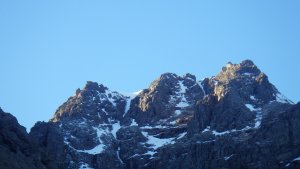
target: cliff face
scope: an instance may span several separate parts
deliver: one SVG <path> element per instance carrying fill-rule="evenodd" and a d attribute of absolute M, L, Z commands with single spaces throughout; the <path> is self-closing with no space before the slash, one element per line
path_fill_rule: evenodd
<path fill-rule="evenodd" d="M 269 81 L 267 76 L 256 67 L 252 61 L 246 60 L 239 64 L 228 63 L 219 74 L 214 77 L 199 80 L 193 75 L 187 74 L 182 77 L 172 73 L 165 73 L 150 84 L 149 88 L 143 90 L 137 95 L 133 97 L 125 96 L 117 92 L 110 91 L 107 87 L 89 81 L 83 89 L 78 89 L 75 95 L 71 97 L 55 112 L 54 116 L 48 123 L 39 122 L 31 129 L 30 136 L 33 143 L 42 149 L 48 160 L 47 168 L 59 168 L 130 169 L 142 168 L 147 169 L 167 168 L 174 169 L 224 169 L 255 168 L 259 169 L 268 168 L 288 168 L 292 169 L 300 167 L 300 104 L 294 104 L 280 93 Z"/>

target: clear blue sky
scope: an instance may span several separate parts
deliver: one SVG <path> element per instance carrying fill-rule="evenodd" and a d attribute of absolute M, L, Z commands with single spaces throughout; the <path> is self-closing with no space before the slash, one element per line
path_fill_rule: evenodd
<path fill-rule="evenodd" d="M 281 92 L 295 102 L 300 100 L 299 88 L 300 84 L 299 72 L 300 58 L 300 0 L 288 1 L 235 0 L 205 1 L 198 0 L 192 1 L 156 0 L 146 1 L 116 0 L 106 1 L 97 0 L 79 1 L 72 0 L 64 1 L 1 0 L 0 5 L 0 76 L 1 80 L 0 93 L 0 107 L 16 116 L 21 124 L 29 128 L 37 121 L 51 118 L 56 109 L 79 87 L 83 87 L 87 80 L 96 81 L 105 85 L 114 90 L 126 93 L 133 92 L 143 88 L 147 88 L 150 82 L 165 72 L 173 72 L 181 75 L 188 72 L 196 75 L 199 79 L 217 74 L 228 61 L 237 63 L 247 58 L 251 59 L 268 75 L 271 82 L 276 85 Z"/>

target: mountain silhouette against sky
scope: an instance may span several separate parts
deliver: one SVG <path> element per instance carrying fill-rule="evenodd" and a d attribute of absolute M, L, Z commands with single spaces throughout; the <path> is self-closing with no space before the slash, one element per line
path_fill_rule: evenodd
<path fill-rule="evenodd" d="M 131 96 L 124 95 L 96 82 L 88 81 L 84 88 L 75 90 L 73 96 L 60 106 L 48 122 L 37 122 L 28 134 L 24 127 L 20 126 L 12 115 L 0 111 L 0 168 L 7 169 L 110 169 L 239 169 L 261 169 L 265 168 L 280 169 L 293 169 L 300 168 L 300 103 L 295 104 L 287 98 L 269 81 L 268 76 L 264 73 L 250 60 L 245 60 L 238 64 L 227 63 L 216 76 L 210 77 L 200 80 L 192 74 L 181 76 L 171 73 L 165 73 L 151 83 L 149 87 Z"/>

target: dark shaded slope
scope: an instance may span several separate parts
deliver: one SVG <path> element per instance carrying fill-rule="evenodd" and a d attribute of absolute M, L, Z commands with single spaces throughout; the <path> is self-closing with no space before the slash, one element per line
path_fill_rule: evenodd
<path fill-rule="evenodd" d="M 28 134 L 23 126 L 19 125 L 15 117 L 8 113 L 3 112 L 0 108 L 0 168 L 3 169 L 46 169 L 47 161 L 42 155 L 39 148 L 32 143 L 30 138 Z"/>

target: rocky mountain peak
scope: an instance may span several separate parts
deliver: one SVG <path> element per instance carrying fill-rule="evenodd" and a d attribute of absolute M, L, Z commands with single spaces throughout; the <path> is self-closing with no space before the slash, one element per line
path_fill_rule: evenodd
<path fill-rule="evenodd" d="M 168 72 L 166 73 L 161 74 L 159 78 L 158 79 L 162 80 L 166 79 L 170 79 L 175 78 L 175 79 L 179 77 L 177 74 Z"/>
<path fill-rule="evenodd" d="M 182 76 L 178 76 L 177 74 L 173 73 L 164 73 L 157 79 L 152 82 L 149 88 L 150 91 L 154 91 L 161 90 L 164 88 L 172 88 L 177 86 L 177 88 L 179 87 L 178 85 L 180 81 L 186 85 L 188 85 L 188 83 L 196 83 L 196 76 L 189 73 L 186 74 Z"/>
<path fill-rule="evenodd" d="M 250 67 L 256 67 L 256 66 L 252 60 L 247 59 L 245 60 L 243 60 L 240 64 L 243 68 L 243 66 Z"/>
<path fill-rule="evenodd" d="M 197 81 L 195 75 L 187 74 L 183 76 L 179 76 L 173 73 L 164 73 L 159 78 L 152 82 L 148 89 L 145 90 L 141 93 L 134 99 L 133 104 L 139 105 L 136 109 L 132 109 L 129 113 L 130 117 L 136 120 L 140 124 L 156 124 L 164 122 L 164 124 L 168 124 L 173 121 L 174 122 L 178 118 L 184 114 L 187 113 L 189 108 L 193 107 L 197 100 L 201 99 L 204 95 L 203 87 L 199 81 Z"/>
<path fill-rule="evenodd" d="M 95 97 L 100 94 L 102 93 L 103 94 L 110 91 L 109 90 L 106 86 L 105 86 L 102 84 L 98 84 L 97 82 L 87 81 L 85 85 L 82 90 L 77 88 L 75 97 L 83 97 L 83 99 L 89 99 L 87 98 L 92 96 Z"/>
<path fill-rule="evenodd" d="M 84 86 L 83 90 L 93 91 L 97 91 L 101 93 L 105 93 L 106 90 L 108 90 L 108 88 L 101 84 L 99 85 L 97 82 L 87 81 L 86 85 Z"/>
<path fill-rule="evenodd" d="M 127 97 L 119 93 L 114 91 L 110 91 L 108 88 L 101 84 L 94 82 L 88 81 L 82 90 L 78 89 L 76 91 L 76 95 L 71 97 L 61 106 L 58 109 L 55 113 L 53 118 L 49 121 L 53 122 L 57 122 L 65 118 L 74 118 L 97 119 L 101 121 L 107 121 L 109 116 L 114 119 L 118 117 L 123 115 L 126 103 Z"/>
<path fill-rule="evenodd" d="M 183 87 L 182 84 L 186 87 L 191 87 L 197 83 L 196 76 L 189 73 L 186 74 L 182 76 L 180 76 L 174 73 L 164 73 L 157 79 L 153 81 L 149 87 L 149 91 L 156 91 L 154 92 L 163 91 L 167 91 L 168 89 L 171 90 L 170 92 L 178 90 L 180 90 L 180 87 Z"/>
<path fill-rule="evenodd" d="M 191 79 L 195 81 L 196 81 L 196 76 L 189 73 L 188 73 L 184 75 L 183 78 L 184 79 Z"/>
<path fill-rule="evenodd" d="M 226 81 L 238 78 L 249 77 L 253 77 L 258 76 L 261 72 L 254 63 L 250 60 L 245 60 L 238 64 L 232 64 L 231 62 L 227 63 L 227 65 L 222 68 L 222 70 L 216 77 L 217 80 L 222 82 L 226 82 Z"/>
<path fill-rule="evenodd" d="M 282 95 L 269 81 L 267 75 L 260 71 L 254 63 L 250 60 L 246 60 L 238 64 L 233 64 L 229 62 L 226 66 L 223 67 L 221 71 L 217 76 L 210 79 L 209 83 L 213 91 L 214 95 L 216 95 L 219 100 L 225 97 L 230 96 L 229 100 L 236 100 L 232 98 L 236 98 L 244 102 L 251 102 L 251 103 L 255 102 L 258 106 L 262 106 L 272 101 L 276 101 L 288 103 L 292 103 Z"/>
<path fill-rule="evenodd" d="M 195 117 L 199 123 L 192 128 L 203 130 L 207 128 L 210 130 L 214 130 L 218 132 L 225 132 L 229 131 L 255 129 L 260 127 L 264 109 L 273 103 L 275 104 L 291 104 L 291 102 L 280 93 L 269 81 L 267 76 L 257 68 L 253 62 L 249 60 L 245 60 L 239 64 L 228 63 L 216 77 L 209 79 L 208 85 L 211 89 L 206 98 L 200 101 L 198 109 L 200 113 L 195 115 Z"/>
<path fill-rule="evenodd" d="M 151 83 L 149 87 L 149 91 L 152 92 L 160 90 L 164 91 L 162 90 L 164 89 L 174 85 L 178 79 L 178 75 L 177 75 L 173 73 L 165 73 L 163 74 L 158 78 Z"/>

